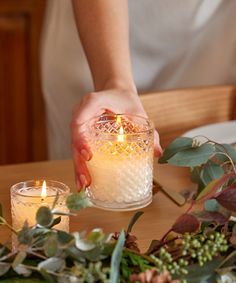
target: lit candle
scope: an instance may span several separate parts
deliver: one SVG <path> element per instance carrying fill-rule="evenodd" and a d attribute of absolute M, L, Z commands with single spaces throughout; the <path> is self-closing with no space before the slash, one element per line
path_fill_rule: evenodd
<path fill-rule="evenodd" d="M 88 196 L 94 205 L 101 208 L 115 210 L 131 210 L 146 206 L 151 202 L 152 198 L 153 162 L 153 130 L 152 126 L 148 120 L 144 118 L 135 116 L 129 117 L 122 115 L 115 116 L 115 120 L 110 114 L 106 119 L 100 119 L 94 122 L 95 126 L 91 127 L 89 142 L 92 153 L 92 158 L 88 163 L 88 168 L 91 176 L 92 182 L 87 191 Z"/>
<path fill-rule="evenodd" d="M 125 138 L 124 137 L 124 130 L 122 125 L 121 118 L 119 115 L 117 118 L 117 123 L 120 124 L 119 134 L 118 135 L 118 140 L 117 138 L 118 142 L 124 142 Z"/>
<path fill-rule="evenodd" d="M 37 211 L 40 206 L 45 206 L 52 207 L 54 201 L 57 194 L 58 194 L 58 200 L 55 209 L 60 211 L 67 212 L 68 210 L 65 204 L 66 198 L 69 193 L 69 188 L 65 184 L 55 181 L 50 180 L 46 182 L 41 180 L 33 180 L 15 184 L 11 188 L 11 203 L 12 221 L 12 225 L 15 230 L 20 230 L 23 226 L 26 219 L 30 227 L 36 224 L 35 216 Z M 60 230 L 69 231 L 69 219 L 67 216 L 63 216 L 60 223 L 55 226 L 55 228 Z"/>

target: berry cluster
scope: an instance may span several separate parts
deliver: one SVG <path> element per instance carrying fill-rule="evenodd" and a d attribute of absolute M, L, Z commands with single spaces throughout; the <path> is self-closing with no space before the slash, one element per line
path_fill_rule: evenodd
<path fill-rule="evenodd" d="M 159 252 L 155 255 L 151 255 L 152 260 L 156 267 L 158 272 L 160 273 L 166 270 L 173 275 L 185 275 L 189 272 L 186 267 L 192 263 L 197 262 L 201 267 L 208 261 L 210 261 L 219 254 L 227 251 L 228 247 L 227 241 L 224 234 L 214 231 L 208 235 L 200 234 L 193 235 L 189 234 L 184 234 L 181 243 L 176 243 L 175 246 L 164 246 L 160 248 Z"/>
<path fill-rule="evenodd" d="M 158 258 L 157 256 L 151 255 L 151 257 L 153 260 L 156 266 L 159 273 L 164 272 L 162 271 L 168 270 L 172 275 L 174 274 L 179 275 L 184 274 L 182 275 L 187 274 L 187 271 L 185 267 L 188 265 L 188 261 L 183 258 L 179 258 L 178 260 L 174 260 L 174 259 L 170 252 L 169 252 L 163 247 L 162 247 L 159 252 Z"/>
<path fill-rule="evenodd" d="M 182 243 L 183 245 L 182 255 L 185 257 L 189 256 L 193 259 L 197 260 L 200 266 L 203 266 L 205 262 L 210 261 L 216 256 L 220 253 L 226 252 L 228 248 L 227 240 L 226 239 L 224 234 L 215 231 L 210 234 L 211 235 L 198 234 L 194 236 L 193 236 L 189 234 L 184 234 Z"/>

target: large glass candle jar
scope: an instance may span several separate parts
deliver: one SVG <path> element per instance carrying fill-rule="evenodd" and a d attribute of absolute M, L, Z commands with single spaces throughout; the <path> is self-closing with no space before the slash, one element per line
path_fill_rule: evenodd
<path fill-rule="evenodd" d="M 131 210 L 140 208 L 146 206 L 151 202 L 152 198 L 153 170 L 153 155 L 154 131 L 152 123 L 147 119 L 142 117 L 129 115 L 111 115 L 109 114 L 94 118 L 86 123 L 86 136 L 88 144 L 92 153 L 92 158 L 87 164 L 90 175 L 92 180 L 91 184 L 87 189 L 87 194 L 92 203 L 97 207 L 110 210 Z"/>

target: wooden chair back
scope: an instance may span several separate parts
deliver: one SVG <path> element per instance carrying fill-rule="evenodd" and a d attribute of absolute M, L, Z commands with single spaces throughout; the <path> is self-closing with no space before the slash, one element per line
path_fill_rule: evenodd
<path fill-rule="evenodd" d="M 164 148 L 174 139 L 191 129 L 208 124 L 226 121 L 236 119 L 236 86 L 216 86 L 212 87 L 182 89 L 165 91 L 139 95 L 146 111 L 149 117 L 153 122 L 160 135 L 161 143 L 162 147 Z"/>

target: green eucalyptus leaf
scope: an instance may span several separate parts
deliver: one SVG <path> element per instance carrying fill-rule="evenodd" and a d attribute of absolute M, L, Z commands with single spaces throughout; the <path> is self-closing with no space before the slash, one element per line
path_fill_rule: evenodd
<path fill-rule="evenodd" d="M 207 162 L 207 161 L 212 155 L 214 151 L 214 147 L 210 144 L 203 144 L 202 146 L 183 150 L 178 152 L 172 157 L 167 162 L 173 165 L 185 167 L 194 167 L 202 164 Z"/>
<path fill-rule="evenodd" d="M 119 282 L 120 270 L 120 264 L 122 256 L 122 253 L 125 242 L 125 233 L 126 232 L 122 231 L 119 237 L 113 252 L 111 260 L 111 283 L 117 283 Z"/>
<path fill-rule="evenodd" d="M 52 234 L 47 240 L 44 245 L 44 252 L 47 257 L 52 257 L 56 256 L 58 249 L 58 245 L 57 236 L 54 234 Z"/>
<path fill-rule="evenodd" d="M 201 179 L 203 182 L 205 186 L 209 184 L 212 180 L 220 178 L 224 175 L 224 171 L 222 167 L 215 163 L 210 160 L 209 160 L 202 169 L 201 172 Z"/>
<path fill-rule="evenodd" d="M 45 226 L 47 226 L 51 224 L 53 220 L 53 216 L 50 209 L 49 208 L 45 206 L 41 206 L 38 210 L 36 214 L 36 220 L 39 225 L 47 227 Z"/>
<path fill-rule="evenodd" d="M 131 219 L 127 229 L 127 233 L 131 233 L 132 229 L 134 225 L 137 221 L 142 215 L 144 213 L 143 211 L 139 211 L 135 213 Z"/>
<path fill-rule="evenodd" d="M 94 249 L 96 245 L 92 242 L 87 240 L 86 238 L 82 238 L 80 234 L 81 233 L 75 232 L 74 235 L 75 241 L 75 245 L 77 248 L 78 249 L 82 251 L 88 251 Z"/>
<path fill-rule="evenodd" d="M 61 230 L 57 231 L 57 237 L 60 244 L 66 244 L 73 240 L 74 238 L 72 235 L 64 231 L 59 231 Z"/>
<path fill-rule="evenodd" d="M 235 163 L 236 161 L 236 151 L 234 147 L 232 145 L 228 144 L 221 144 L 223 145 L 218 145 L 214 146 L 216 147 L 216 152 L 220 152 L 215 154 L 217 155 L 215 155 L 219 161 L 220 160 L 223 164 L 223 162 L 229 161 L 229 158 L 225 155 L 221 153 L 227 153 Z"/>
<path fill-rule="evenodd" d="M 159 159 L 158 162 L 162 164 L 165 163 L 167 163 L 169 159 L 173 156 L 178 152 L 186 149 L 190 149 L 192 146 L 193 140 L 192 138 L 184 137 L 179 137 L 169 144 L 167 148 L 165 150 L 163 154 Z"/>
<path fill-rule="evenodd" d="M 212 199 L 205 201 L 204 206 L 205 210 L 209 212 L 212 212 L 219 211 L 220 207 L 219 203 L 216 201 L 218 200 Z"/>
<path fill-rule="evenodd" d="M 87 240 L 91 242 L 96 244 L 102 242 L 104 240 L 105 236 L 105 235 L 102 229 L 97 228 L 95 229 L 94 229 L 90 232 L 89 233 L 87 237 Z"/>
<path fill-rule="evenodd" d="M 198 187 L 197 191 L 197 195 L 199 195 L 205 188 L 206 187 L 202 180 L 200 179 L 197 187 Z"/>
<path fill-rule="evenodd" d="M 44 279 L 45 279 L 47 283 L 57 283 L 56 277 L 55 279 L 53 276 L 54 275 L 49 274 L 46 269 L 41 268 L 40 271 L 40 273 Z"/>
<path fill-rule="evenodd" d="M 5 255 L 6 255 L 11 252 L 11 251 L 8 246 L 4 245 L 1 245 L 0 243 L 0 258 L 4 256 Z"/>
<path fill-rule="evenodd" d="M 55 226 L 61 222 L 61 216 L 54 218 L 52 222 L 48 227 L 49 228 L 51 228 Z"/>
<path fill-rule="evenodd" d="M 217 281 L 218 276 L 215 270 L 219 265 L 221 260 L 216 258 L 216 259 L 213 260 L 204 264 L 202 267 L 197 264 L 193 264 L 185 268 L 188 270 L 188 274 L 183 276 L 184 277 L 180 277 L 180 279 L 184 279 L 187 281 L 185 282 L 194 283 L 216 283 Z"/>
<path fill-rule="evenodd" d="M 18 266 L 19 264 L 23 263 L 23 262 L 25 259 L 27 255 L 28 254 L 24 251 L 20 251 L 16 256 L 12 264 L 13 269 L 14 268 Z"/>
<path fill-rule="evenodd" d="M 91 206 L 91 204 L 84 191 L 82 191 L 78 193 L 71 194 L 67 197 L 66 204 L 68 208 L 68 209 L 72 210 L 76 210 L 78 211 L 84 208 Z"/>
<path fill-rule="evenodd" d="M 65 266 L 65 260 L 61 258 L 57 257 L 52 257 L 47 259 L 43 261 L 42 261 L 38 264 L 38 268 L 40 269 L 47 270 L 55 272 L 62 270 Z"/>
<path fill-rule="evenodd" d="M 18 264 L 17 266 L 13 268 L 16 273 L 20 275 L 22 275 L 26 277 L 29 277 L 31 275 L 32 271 L 27 268 L 22 264 Z"/>
<path fill-rule="evenodd" d="M 9 270 L 11 266 L 11 264 L 6 262 L 0 262 L 0 277 L 7 273 Z"/>
<path fill-rule="evenodd" d="M 75 246 L 71 246 L 67 247 L 65 251 L 66 255 L 74 260 L 74 261 L 78 262 L 85 263 L 86 260 L 82 251 L 78 250 Z"/>
<path fill-rule="evenodd" d="M 105 256 L 111 256 L 112 253 L 114 249 L 115 245 L 115 243 L 113 242 L 107 242 L 103 247 L 102 254 Z"/>
<path fill-rule="evenodd" d="M 103 258 L 102 254 L 101 251 L 102 253 L 101 247 L 97 246 L 96 245 L 93 249 L 89 250 L 83 252 L 84 257 L 88 260 L 94 262 L 95 262 Z"/>
<path fill-rule="evenodd" d="M 27 221 L 25 221 L 23 226 L 21 230 L 19 231 L 17 235 L 17 240 L 18 238 L 19 243 L 23 244 L 28 245 L 31 243 L 33 237 L 32 230 L 29 226 Z"/>
<path fill-rule="evenodd" d="M 208 195 L 211 191 L 212 192 L 213 189 L 219 180 L 214 180 L 210 182 L 199 194 L 196 199 L 197 201 Z"/>

